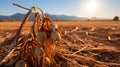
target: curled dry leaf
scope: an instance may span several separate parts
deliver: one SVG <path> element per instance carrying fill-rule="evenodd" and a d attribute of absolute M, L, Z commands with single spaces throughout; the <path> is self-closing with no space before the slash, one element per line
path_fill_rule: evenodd
<path fill-rule="evenodd" d="M 50 60 L 47 56 L 45 59 L 48 64 L 50 63 Z"/>

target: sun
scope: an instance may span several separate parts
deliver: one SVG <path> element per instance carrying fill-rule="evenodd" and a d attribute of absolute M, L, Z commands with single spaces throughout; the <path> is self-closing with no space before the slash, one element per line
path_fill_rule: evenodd
<path fill-rule="evenodd" d="M 97 9 L 96 8 L 97 4 L 96 4 L 95 0 L 91 0 L 87 5 L 87 10 L 93 12 Z"/>

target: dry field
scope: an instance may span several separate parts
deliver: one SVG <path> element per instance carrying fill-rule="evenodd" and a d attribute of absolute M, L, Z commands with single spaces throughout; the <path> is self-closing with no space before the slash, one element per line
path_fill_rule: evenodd
<path fill-rule="evenodd" d="M 120 21 L 117 22 L 113 21 L 82 21 L 78 22 L 72 21 L 54 21 L 54 23 L 58 24 L 60 29 L 61 29 L 62 33 L 62 38 L 59 45 L 56 47 L 64 57 L 67 60 L 62 60 L 62 57 L 61 60 L 61 67 L 120 67 Z M 5 52 L 10 45 L 11 44 L 5 43 L 3 44 L 5 45 L 1 45 L 2 41 L 3 42 L 8 38 L 14 35 L 17 31 L 21 23 L 19 22 L 0 22 L 0 56 L 0 60 L 1 60 L 5 57 L 6 53 Z M 29 30 L 32 23 L 30 22 L 26 24 L 22 32 L 24 33 L 22 34 L 26 34 Z M 68 60 L 70 61 L 65 61 Z"/>

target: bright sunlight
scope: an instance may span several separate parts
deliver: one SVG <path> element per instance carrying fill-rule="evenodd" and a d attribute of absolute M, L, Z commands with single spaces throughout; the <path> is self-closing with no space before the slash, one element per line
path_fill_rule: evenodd
<path fill-rule="evenodd" d="M 95 0 L 91 0 L 87 5 L 87 10 L 91 12 L 94 12 L 96 9 L 97 4 L 96 4 Z"/>

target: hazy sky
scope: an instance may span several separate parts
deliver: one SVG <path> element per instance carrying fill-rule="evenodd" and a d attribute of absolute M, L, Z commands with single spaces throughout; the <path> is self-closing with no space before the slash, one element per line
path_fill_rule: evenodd
<path fill-rule="evenodd" d="M 52 14 L 63 15 L 72 15 L 80 17 L 89 17 L 87 18 L 93 17 L 108 18 L 113 18 L 115 16 L 119 16 L 120 18 L 120 0 L 0 0 L 0 15 L 11 15 L 15 13 L 26 13 L 27 11 L 25 10 L 12 5 L 12 2 L 16 3 L 29 8 L 35 5 L 38 6 L 40 6 L 44 11 L 45 12 Z"/>

